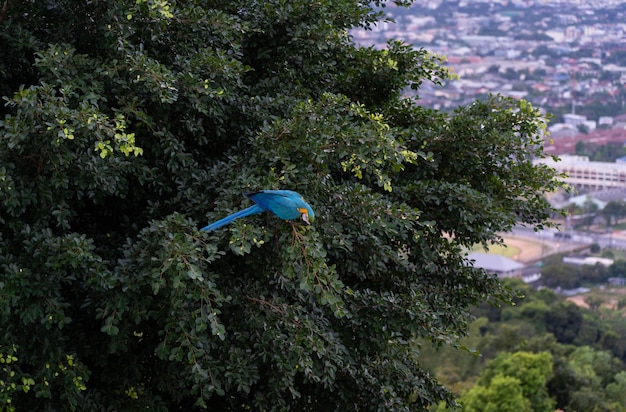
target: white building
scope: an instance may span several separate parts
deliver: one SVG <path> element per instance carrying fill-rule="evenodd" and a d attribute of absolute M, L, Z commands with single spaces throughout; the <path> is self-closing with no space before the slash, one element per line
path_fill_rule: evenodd
<path fill-rule="evenodd" d="M 573 113 L 563 114 L 564 122 L 564 123 L 576 126 L 584 124 L 587 120 L 586 116 L 574 114 Z"/>
<path fill-rule="evenodd" d="M 611 259 L 598 257 L 583 257 L 585 258 L 577 257 L 569 257 L 565 256 L 567 257 L 563 257 L 563 262 L 566 263 L 578 266 L 586 265 L 593 266 L 599 264 L 605 267 L 611 266 L 615 262 Z"/>
<path fill-rule="evenodd" d="M 612 126 L 613 124 L 613 117 L 609 116 L 601 116 L 598 121 L 598 125 L 603 126 Z"/>
<path fill-rule="evenodd" d="M 560 161 L 556 162 L 549 158 L 533 160 L 534 164 L 542 163 L 547 165 L 568 176 L 564 178 L 565 182 L 574 186 L 585 188 L 597 189 L 618 188 L 626 188 L 626 163 L 600 162 L 595 162 L 589 161 L 589 158 L 584 156 L 560 155 Z"/>
<path fill-rule="evenodd" d="M 522 271 L 526 266 L 516 261 L 497 254 L 491 254 L 485 253 L 473 252 L 468 254 L 468 258 L 474 261 L 473 267 L 482 268 L 488 272 L 496 274 L 500 277 L 522 277 Z"/>

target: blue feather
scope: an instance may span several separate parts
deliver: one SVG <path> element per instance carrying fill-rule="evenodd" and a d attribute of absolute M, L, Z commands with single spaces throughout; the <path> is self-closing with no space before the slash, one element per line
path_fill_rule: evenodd
<path fill-rule="evenodd" d="M 199 230 L 206 231 L 211 231 L 223 226 L 239 218 L 255 214 L 263 213 L 265 210 L 257 204 L 237 212 L 204 227 Z"/>
<path fill-rule="evenodd" d="M 212 231 L 231 222 L 236 219 L 251 215 L 269 211 L 284 220 L 294 220 L 301 217 L 308 224 L 314 220 L 315 216 L 313 211 L 309 204 L 305 202 L 303 198 L 299 193 L 289 190 L 263 190 L 261 191 L 244 193 L 244 195 L 254 202 L 255 205 L 226 217 L 201 229 L 204 231 Z"/>

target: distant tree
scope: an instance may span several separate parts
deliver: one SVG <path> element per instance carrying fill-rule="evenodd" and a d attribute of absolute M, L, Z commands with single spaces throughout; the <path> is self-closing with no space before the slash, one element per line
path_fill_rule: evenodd
<path fill-rule="evenodd" d="M 594 265 L 582 265 L 578 270 L 581 282 L 592 284 L 602 284 L 610 277 L 608 269 L 603 265 L 598 263 Z"/>
<path fill-rule="evenodd" d="M 485 354 L 482 353 L 482 349 L 484 346 L 484 341 L 490 338 L 483 336 L 489 328 L 489 320 L 484 317 L 479 317 L 470 324 L 470 329 L 467 337 L 463 338 L 460 347 L 456 348 L 447 346 L 445 347 L 436 347 L 426 342 L 420 342 L 420 364 L 427 370 L 433 373 L 440 378 L 440 382 L 457 394 L 463 393 L 474 385 L 474 378 L 482 367 Z M 477 350 L 481 350 L 481 354 L 479 357 Z"/>
<path fill-rule="evenodd" d="M 505 395 L 514 396 L 517 404 L 521 405 L 517 388 L 521 389 L 522 398 L 529 401 L 529 410 L 536 411 L 550 411 L 554 406 L 547 389 L 547 384 L 552 375 L 552 356 L 547 352 L 536 353 L 524 352 L 517 352 L 513 353 L 502 353 L 488 363 L 486 368 L 481 375 L 475 388 L 479 388 L 477 394 L 473 394 L 471 390 L 460 399 L 465 407 L 474 403 L 476 398 L 481 400 L 476 404 L 485 408 L 467 409 L 476 411 L 487 410 L 497 411 L 496 405 L 502 407 L 501 399 L 506 399 Z M 484 402 L 485 396 L 475 396 L 481 393 L 491 396 L 486 398 L 489 402 Z M 493 404 L 493 410 L 489 405 Z"/>
<path fill-rule="evenodd" d="M 622 259 L 617 259 L 607 269 L 608 273 L 608 277 L 626 277 L 626 260 Z"/>
<path fill-rule="evenodd" d="M 621 361 L 613 356 L 609 351 L 597 350 L 589 346 L 582 346 L 575 349 L 569 357 L 570 364 L 575 372 L 586 377 L 585 380 L 592 386 L 603 388 L 612 381 L 616 373 L 623 369 L 624 365 Z"/>
<path fill-rule="evenodd" d="M 516 35 L 513 37 L 517 40 L 523 40 L 540 41 L 544 41 L 552 42 L 553 40 L 551 37 L 543 33 L 539 32 L 532 32 L 534 33 L 530 33 L 526 34 L 526 33 Z M 543 49 L 542 52 L 544 51 Z"/>
<path fill-rule="evenodd" d="M 587 304 L 591 310 L 597 310 L 604 303 L 604 299 L 598 296 L 594 295 L 587 295 L 584 300 Z"/>
<path fill-rule="evenodd" d="M 613 63 L 619 65 L 626 66 L 626 51 L 622 50 L 613 50 L 610 54 L 605 57 L 604 63 L 606 64 Z"/>
<path fill-rule="evenodd" d="M 544 44 L 540 44 L 532 51 L 532 55 L 536 57 L 543 56 L 557 57 L 557 53 L 551 48 Z"/>
<path fill-rule="evenodd" d="M 620 220 L 626 216 L 626 203 L 622 200 L 610 200 L 600 212 L 600 214 L 606 219 L 607 226 L 611 226 L 615 222 Z"/>
<path fill-rule="evenodd" d="M 594 254 L 596 254 L 600 252 L 601 248 L 599 244 L 598 243 L 594 243 L 589 246 L 589 251 Z"/>
<path fill-rule="evenodd" d="M 548 332 L 552 332 L 560 343 L 572 343 L 579 333 L 583 320 L 581 309 L 573 303 L 565 302 L 558 302 L 546 316 L 546 324 Z"/>
<path fill-rule="evenodd" d="M 607 385 L 614 381 L 615 376 L 623 369 L 623 364 L 616 358 L 606 351 L 598 351 L 588 346 L 583 346 L 575 349 L 569 357 L 569 366 L 578 384 L 578 388 L 571 392 L 568 406 L 573 410 L 581 411 L 586 410 L 593 410 L 597 408 L 606 408 L 606 405 L 612 403 L 612 399 L 607 399 L 608 392 L 604 393 Z M 611 396 L 616 395 L 611 392 Z"/>
<path fill-rule="evenodd" d="M 499 308 L 503 313 L 500 317 L 494 316 L 493 322 L 481 317 L 472 327 L 471 336 L 462 340 L 461 345 L 479 349 L 482 357 L 477 358 L 464 351 L 443 350 L 438 352 L 424 351 L 428 359 L 429 370 L 452 374 L 455 380 L 454 388 L 463 393 L 462 400 L 465 408 L 484 410 L 489 403 L 497 404 L 499 391 L 495 391 L 486 384 L 485 376 L 494 376 L 493 359 L 518 352 L 540 354 L 548 351 L 552 358 L 552 372 L 546 384 L 548 397 L 554 400 L 554 408 L 568 410 L 588 410 L 581 407 L 596 402 L 596 410 L 623 411 L 618 390 L 625 367 L 621 360 L 626 350 L 626 333 L 623 312 L 603 312 L 602 317 L 588 309 L 578 308 L 582 317 L 581 323 L 573 322 L 572 341 L 567 344 L 559 343 L 553 333 L 541 333 L 540 328 L 553 330 L 551 313 L 560 311 L 563 299 L 547 289 L 536 291 L 522 287 L 527 298 L 519 301 L 517 306 Z M 518 359 L 513 364 L 523 366 L 525 362 Z M 518 380 L 515 385 L 521 387 L 523 382 L 516 377 L 512 377 Z M 484 313 L 480 308 L 475 313 Z M 511 392 L 512 399 L 517 397 Z M 437 411 L 447 410 L 440 407 Z M 438 364 L 446 367 L 437 368 Z M 502 373 L 498 376 L 509 376 Z"/>
<path fill-rule="evenodd" d="M 514 321 L 492 325 L 492 329 L 484 338 L 480 343 L 479 349 L 482 356 L 488 360 L 503 352 L 511 352 L 518 348 L 520 344 L 531 337 L 535 336 L 536 332 L 534 325 L 529 322 L 521 321 Z"/>
<path fill-rule="evenodd" d="M 626 341 L 624 338 L 624 331 L 617 328 L 609 323 L 609 328 L 604 329 L 600 340 L 600 344 L 602 348 L 611 352 L 615 356 L 623 361 L 626 361 Z M 622 298 L 618 303 L 618 310 L 623 310 L 626 306 L 626 302 Z M 617 316 L 624 316 L 621 313 Z"/>
<path fill-rule="evenodd" d="M 603 393 L 589 386 L 581 386 L 571 394 L 570 401 L 568 405 L 570 410 L 577 411 L 607 410 L 603 408 L 604 401 L 604 397 Z"/>
<path fill-rule="evenodd" d="M 509 67 L 509 68 L 506 69 L 504 73 L 502 73 L 502 77 L 509 81 L 518 80 L 519 78 L 519 73 L 515 70 Z"/>
<path fill-rule="evenodd" d="M 515 91 L 527 91 L 529 88 L 528 84 L 522 81 L 518 81 L 520 82 L 515 82 L 512 86 L 512 90 Z"/>
<path fill-rule="evenodd" d="M 589 308 L 582 311 L 583 319 L 576 336 L 572 343 L 577 346 L 584 346 L 586 345 L 593 346 L 597 345 L 602 335 L 604 326 L 602 321 L 597 314 L 599 313 Z M 598 305 L 598 307 L 603 303 L 601 301 Z"/>
<path fill-rule="evenodd" d="M 581 286 L 581 279 L 580 268 L 570 265 L 565 265 L 561 263 L 545 265 L 541 270 L 542 276 L 542 282 L 545 286 L 553 288 L 560 287 L 564 289 L 571 289 Z"/>
<path fill-rule="evenodd" d="M 550 396 L 554 398 L 557 408 L 562 408 L 570 404 L 571 394 L 579 388 L 580 384 L 570 366 L 568 356 L 575 349 L 568 345 L 564 345 L 548 339 L 543 346 L 544 350 L 549 350 L 553 357 L 553 375 L 547 385 Z"/>
<path fill-rule="evenodd" d="M 600 256 L 604 258 L 613 259 L 614 259 L 615 255 L 615 253 L 611 250 L 603 250 Z"/>
<path fill-rule="evenodd" d="M 608 401 L 613 409 L 612 410 L 620 412 L 626 411 L 626 371 L 622 371 L 614 376 L 613 382 L 607 385 L 606 390 L 606 396 Z"/>
<path fill-rule="evenodd" d="M 477 34 L 479 35 L 490 36 L 502 37 L 503 36 L 508 36 L 509 33 L 498 28 L 497 26 L 493 25 L 489 25 L 485 26 L 481 26 Z"/>
<path fill-rule="evenodd" d="M 578 126 L 577 124 L 577 131 L 580 133 L 584 134 L 588 134 L 590 130 L 589 131 L 589 127 L 583 124 L 579 124 Z"/>
<path fill-rule="evenodd" d="M 600 206 L 595 202 L 588 196 L 582 206 L 582 210 L 585 217 L 584 218 L 582 224 L 586 226 L 588 232 L 595 219 Z"/>
<path fill-rule="evenodd" d="M 464 412 L 529 412 L 536 411 L 532 407 L 530 400 L 524 396 L 520 380 L 514 377 L 498 374 L 491 379 L 488 386 L 478 384 L 464 394 L 460 399 Z"/>
<path fill-rule="evenodd" d="M 533 325 L 537 334 L 545 332 L 546 328 L 545 322 L 547 313 L 551 310 L 550 306 L 546 302 L 539 300 L 534 300 L 519 306 L 520 317 Z"/>

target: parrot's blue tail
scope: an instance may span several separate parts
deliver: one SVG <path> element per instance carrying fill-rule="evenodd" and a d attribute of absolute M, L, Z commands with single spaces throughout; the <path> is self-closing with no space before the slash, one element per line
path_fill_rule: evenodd
<path fill-rule="evenodd" d="M 204 227 L 199 230 L 206 231 L 211 231 L 223 226 L 239 218 L 255 214 L 263 213 L 262 212 L 266 211 L 258 205 L 254 205 L 250 207 L 230 215 L 209 225 Z"/>

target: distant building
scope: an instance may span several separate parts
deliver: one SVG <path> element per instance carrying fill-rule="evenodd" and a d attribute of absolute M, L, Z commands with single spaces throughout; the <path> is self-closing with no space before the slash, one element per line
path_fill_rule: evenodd
<path fill-rule="evenodd" d="M 521 52 L 522 51 L 509 48 L 504 48 L 506 49 L 498 49 L 494 51 L 494 55 L 498 57 L 502 57 L 508 59 L 515 59 L 521 56 Z"/>
<path fill-rule="evenodd" d="M 613 189 L 608 189 L 597 191 L 588 192 L 587 195 L 596 200 L 596 203 L 600 206 L 597 202 L 598 201 L 603 203 L 602 209 L 607 202 L 620 200 L 626 200 L 626 188 L 615 188 Z"/>
<path fill-rule="evenodd" d="M 555 289 L 555 292 L 569 297 L 583 294 L 587 293 L 591 290 L 590 289 L 586 287 L 580 287 L 572 289 L 561 289 L 560 287 Z"/>
<path fill-rule="evenodd" d="M 523 273 L 524 265 L 516 261 L 500 255 L 475 252 L 473 252 L 468 255 L 468 259 L 475 261 L 473 267 L 481 268 L 488 272 L 493 273 L 501 277 L 521 277 Z"/>
<path fill-rule="evenodd" d="M 556 123 L 549 126 L 548 130 L 550 133 L 550 137 L 555 138 L 567 137 L 571 137 L 579 133 L 576 127 L 570 124 L 562 123 Z"/>
<path fill-rule="evenodd" d="M 600 118 L 599 116 L 598 125 L 601 126 L 612 126 L 613 124 L 613 117 L 609 116 L 601 116 Z"/>
<path fill-rule="evenodd" d="M 588 120 L 582 123 L 582 125 L 589 131 L 595 130 L 597 126 L 597 122 L 593 120 Z"/>
<path fill-rule="evenodd" d="M 606 205 L 607 202 L 600 199 L 590 194 L 585 194 L 572 197 L 561 203 L 561 207 L 565 207 L 569 205 L 575 205 L 579 207 L 585 207 L 585 203 L 591 202 L 597 206 L 598 210 L 602 210 Z"/>
<path fill-rule="evenodd" d="M 463 40 L 468 44 L 473 47 L 493 46 L 498 43 L 498 39 L 494 36 L 472 35 L 463 36 Z"/>
<path fill-rule="evenodd" d="M 559 172 L 567 174 L 565 182 L 580 188 L 600 189 L 615 188 L 626 188 L 626 164 L 613 162 L 595 162 L 589 161 L 589 158 L 584 156 L 560 155 L 560 161 L 556 162 L 550 158 L 541 159 L 537 159 L 532 162 L 536 164 L 540 163 L 545 164 L 555 169 Z"/>
<path fill-rule="evenodd" d="M 587 120 L 586 116 L 570 113 L 568 113 L 563 115 L 564 121 L 564 123 L 575 126 L 581 125 L 586 124 L 584 123 L 588 121 Z"/>
<path fill-rule="evenodd" d="M 611 277 L 609 278 L 608 279 L 608 283 L 613 286 L 626 286 L 626 278 L 622 277 Z"/>
<path fill-rule="evenodd" d="M 593 266 L 599 264 L 605 267 L 608 267 L 612 265 L 614 261 L 612 259 L 597 257 L 583 257 L 585 258 L 577 257 L 563 257 L 563 262 L 566 263 L 578 266 L 587 265 Z"/>
<path fill-rule="evenodd" d="M 536 282 L 541 278 L 541 274 L 538 268 L 534 266 L 527 266 L 516 261 L 500 255 L 485 253 L 473 252 L 468 255 L 468 258 L 473 261 L 473 266 L 494 274 L 502 278 L 519 278 L 524 282 L 528 284 Z"/>

